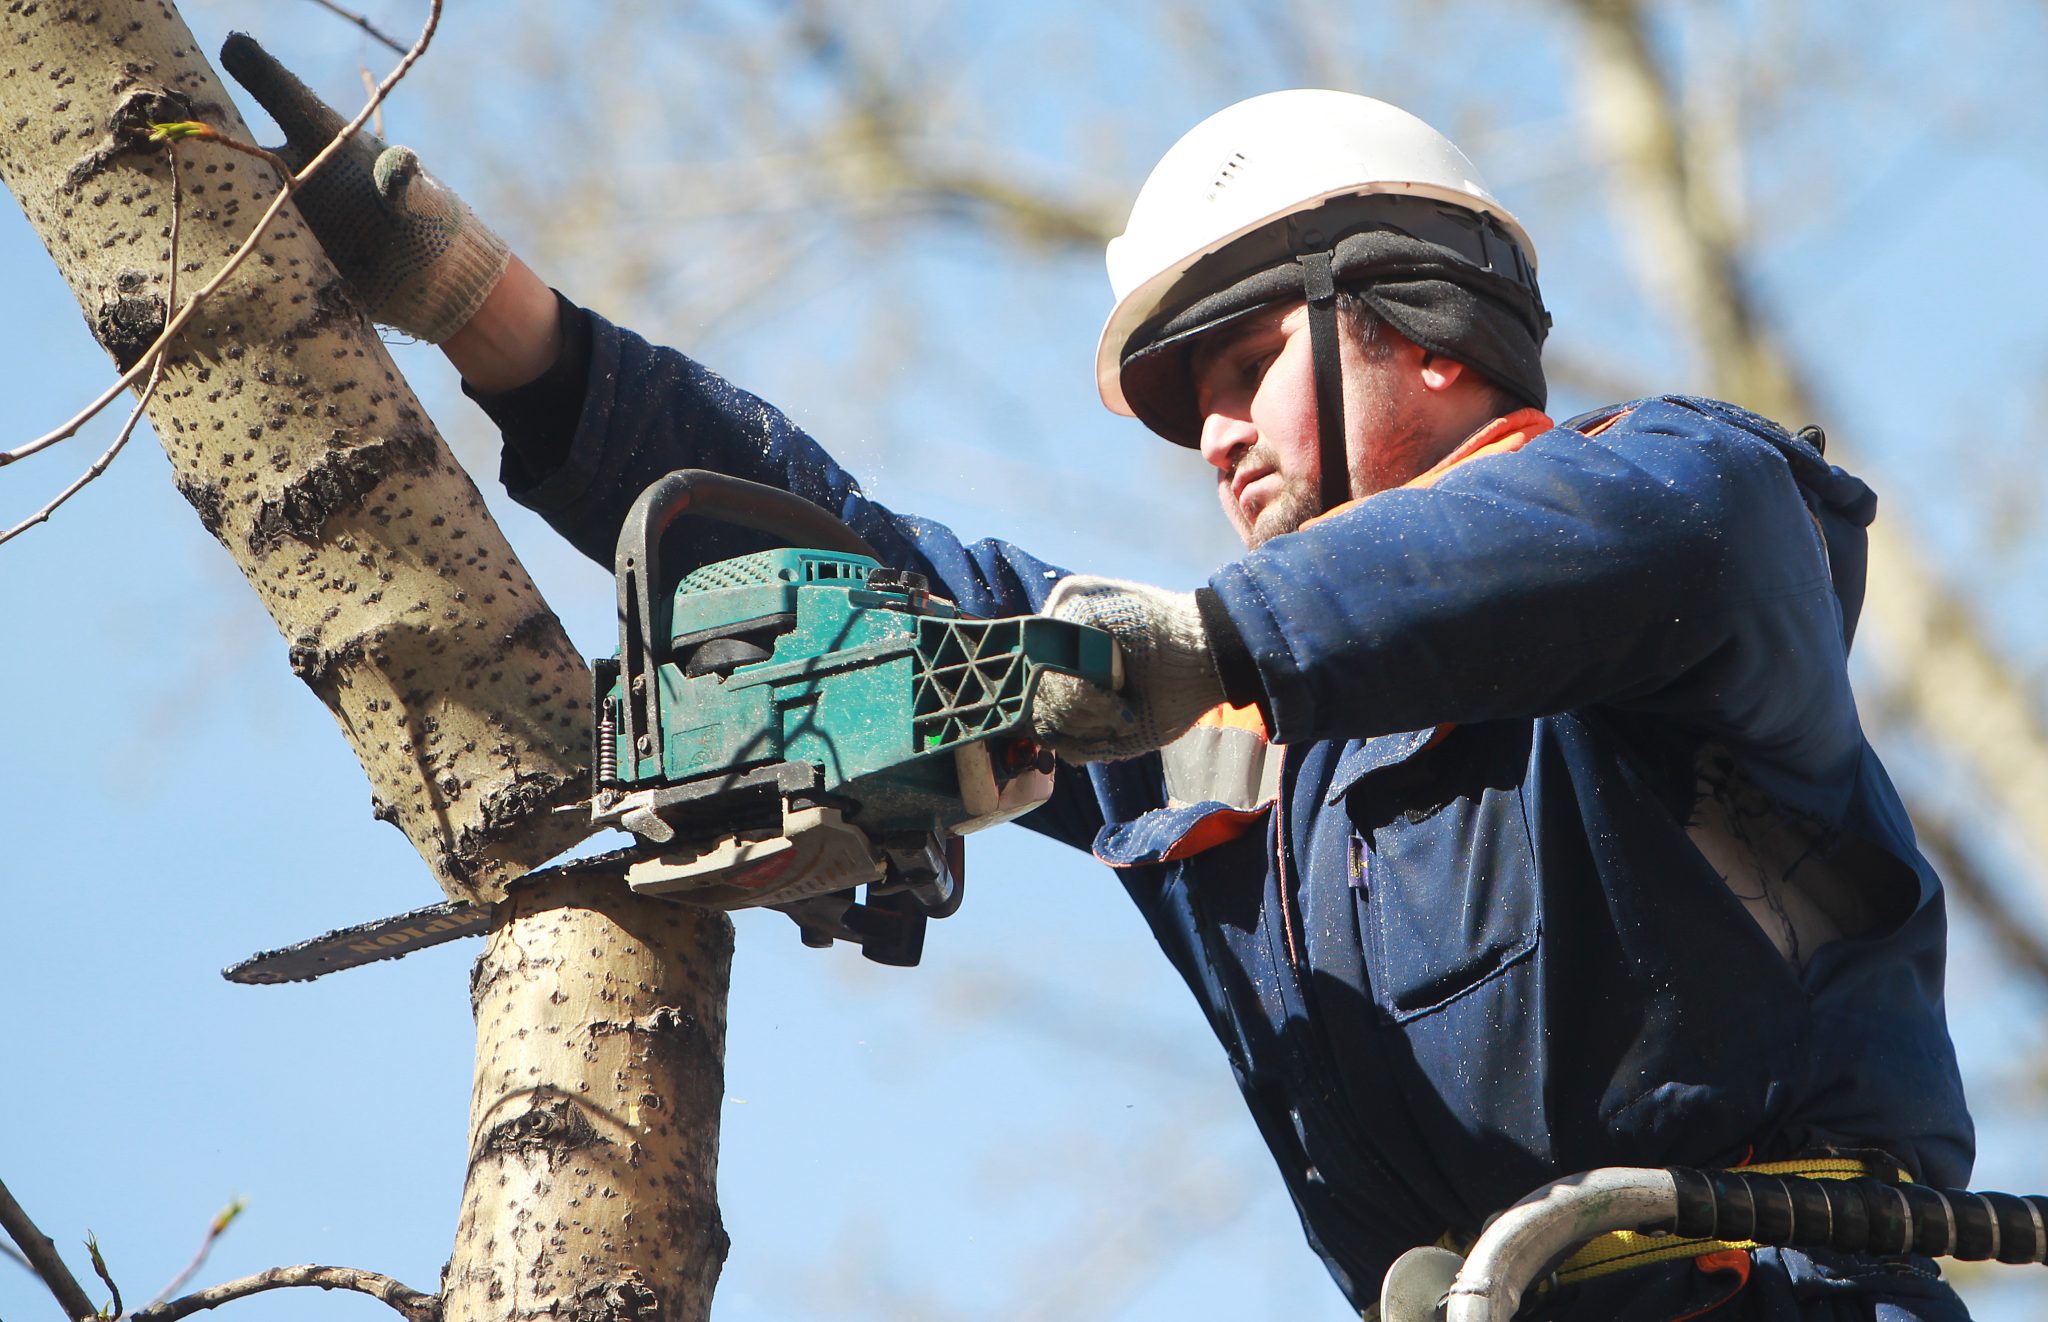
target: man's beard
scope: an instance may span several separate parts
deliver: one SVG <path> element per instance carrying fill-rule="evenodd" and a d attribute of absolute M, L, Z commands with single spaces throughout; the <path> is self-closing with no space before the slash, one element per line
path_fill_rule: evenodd
<path fill-rule="evenodd" d="M 1318 484 L 1312 474 L 1306 480 L 1298 475 L 1287 479 L 1283 487 L 1259 512 L 1257 517 L 1249 525 L 1239 522 L 1240 533 L 1248 549 L 1256 549 L 1277 536 L 1298 530 L 1301 525 L 1322 512 Z"/>
<path fill-rule="evenodd" d="M 1354 419 L 1354 427 L 1375 438 L 1365 455 L 1352 454 L 1347 486 L 1348 499 L 1358 499 L 1411 481 L 1427 469 L 1450 444 L 1433 442 L 1427 425 L 1418 413 L 1386 402 L 1360 410 L 1368 416 Z M 1229 515 L 1248 549 L 1254 549 L 1326 512 L 1322 503 L 1318 464 L 1314 472 L 1286 474 L 1283 487 L 1248 525 L 1230 493 L 1229 482 L 1234 473 L 1249 463 L 1278 472 L 1276 450 L 1263 440 L 1250 447 L 1224 481 L 1223 491 Z"/>

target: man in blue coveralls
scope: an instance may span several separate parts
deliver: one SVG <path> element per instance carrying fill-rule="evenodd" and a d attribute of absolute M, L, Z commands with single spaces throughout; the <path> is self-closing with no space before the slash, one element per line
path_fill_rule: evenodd
<path fill-rule="evenodd" d="M 1405 112 L 1361 96 L 1299 90 L 1254 98 L 1205 120 L 1161 159 L 1108 255 L 1116 302 L 1096 358 L 1103 399 L 1214 466 L 1221 506 L 1248 549 L 1192 594 L 1063 573 L 1016 549 L 885 510 L 784 416 L 674 351 L 655 347 L 551 292 L 404 151 L 368 141 L 301 201 L 375 317 L 440 344 L 503 432 L 506 486 L 604 564 L 630 501 L 666 470 L 702 466 L 790 489 L 842 517 L 891 561 L 983 617 L 1044 611 L 1111 629 L 1126 661 L 1119 692 L 1048 681 L 1034 718 L 1065 760 L 1053 800 L 1025 821 L 1114 867 L 1218 1035 L 1316 1249 L 1351 1302 L 1370 1316 L 1391 1260 L 1417 1244 L 1469 1241 L 1489 1216 L 1550 1179 L 1598 1166 L 1734 1166 L 1819 1173 L 1846 1167 L 1962 1187 L 1973 1140 L 1943 1015 L 1943 894 L 1860 727 L 1845 670 L 1875 498 L 1803 437 L 1730 405 L 1673 395 L 1602 409 L 1559 426 L 1546 417 L 1540 347 L 1547 329 L 1532 241 L 1454 145 Z M 1959 1319 L 1966 1312 L 1929 1262 L 1690 1242 L 1607 1271 L 1566 1272 L 1524 1315 L 1592 1319 Z M 245 38 L 222 57 L 307 151 L 338 123 Z M 707 527 L 683 549 L 699 562 L 754 549 L 738 531 Z"/>

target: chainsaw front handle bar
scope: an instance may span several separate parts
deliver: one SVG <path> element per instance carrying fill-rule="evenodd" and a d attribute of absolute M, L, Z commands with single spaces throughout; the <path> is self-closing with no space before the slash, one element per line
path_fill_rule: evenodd
<path fill-rule="evenodd" d="M 2020 1264 L 2048 1262 L 2048 1197 L 1951 1190 L 1878 1178 L 1822 1179 L 1731 1170 L 1605 1168 L 1559 1180 L 1538 1190 L 1500 1215 L 1480 1237 L 1443 1298 L 1443 1322 L 1510 1322 L 1531 1285 L 1550 1273 L 1578 1246 L 1608 1231 L 1629 1230 L 1685 1237 L 1888 1256 L 1907 1254 Z"/>
<path fill-rule="evenodd" d="M 659 727 L 659 699 L 654 674 L 669 646 L 663 627 L 668 607 L 660 565 L 660 541 L 676 519 L 687 513 L 770 534 L 795 547 L 855 554 L 879 560 L 871 546 L 836 517 L 812 503 L 783 490 L 705 470 L 677 469 L 648 486 L 634 501 L 621 528 L 614 558 L 620 629 L 620 669 L 624 685 L 623 735 L 633 758 L 653 753 Z"/>
<path fill-rule="evenodd" d="M 874 549 L 841 520 L 808 500 L 777 488 L 705 470 L 685 469 L 672 472 L 647 487 L 633 503 L 620 532 L 614 557 L 621 623 L 631 642 L 637 642 L 651 665 L 666 647 L 657 630 L 662 611 L 660 541 L 678 517 L 689 513 L 769 534 L 794 547 L 856 554 L 880 561 Z"/>

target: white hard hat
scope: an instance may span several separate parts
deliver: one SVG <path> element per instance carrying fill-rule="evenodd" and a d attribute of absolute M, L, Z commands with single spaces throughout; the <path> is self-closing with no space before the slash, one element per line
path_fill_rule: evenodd
<path fill-rule="evenodd" d="M 1196 125 L 1163 156 L 1137 195 L 1125 232 L 1107 245 L 1107 266 L 1116 303 L 1099 342 L 1095 370 L 1102 399 L 1113 412 L 1138 417 L 1123 384 L 1124 360 L 1169 316 L 1253 273 L 1294 259 L 1303 244 L 1331 247 L 1344 232 L 1373 219 L 1452 248 L 1451 256 L 1535 291 L 1535 250 L 1518 220 L 1487 190 L 1467 157 L 1448 139 L 1411 114 L 1368 96 L 1305 88 L 1266 94 L 1234 104 Z M 1490 250 L 1478 217 L 1489 217 L 1498 227 Z M 1417 199 L 1405 206 L 1389 199 Z"/>

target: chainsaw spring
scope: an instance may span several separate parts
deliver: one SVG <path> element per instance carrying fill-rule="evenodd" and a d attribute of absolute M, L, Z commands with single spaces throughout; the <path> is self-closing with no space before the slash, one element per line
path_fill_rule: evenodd
<path fill-rule="evenodd" d="M 603 704 L 599 730 L 597 754 L 597 780 L 600 785 L 614 784 L 617 780 L 617 761 L 614 714 L 616 705 L 608 700 Z"/>

